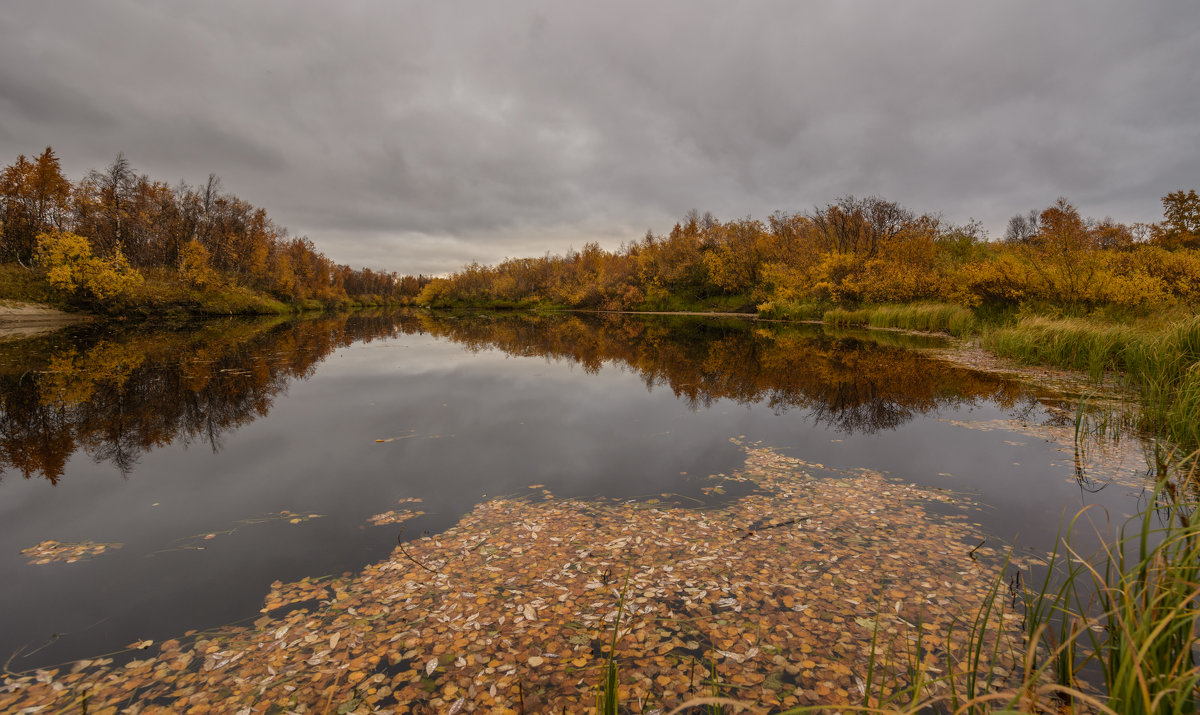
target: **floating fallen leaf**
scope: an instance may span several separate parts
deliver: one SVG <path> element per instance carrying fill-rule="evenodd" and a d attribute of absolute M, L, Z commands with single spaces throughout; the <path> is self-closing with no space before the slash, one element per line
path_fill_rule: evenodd
<path fill-rule="evenodd" d="M 21 550 L 22 554 L 28 558 L 30 564 L 42 565 L 54 562 L 72 563 L 96 557 L 112 549 L 119 549 L 123 545 L 119 543 L 101 543 L 88 541 L 82 542 L 60 542 L 53 540 L 48 540 Z"/>
<path fill-rule="evenodd" d="M 406 509 L 392 510 L 371 516 L 367 520 L 374 526 L 380 526 L 390 524 L 399 524 L 424 514 L 424 511 L 414 511 Z"/>

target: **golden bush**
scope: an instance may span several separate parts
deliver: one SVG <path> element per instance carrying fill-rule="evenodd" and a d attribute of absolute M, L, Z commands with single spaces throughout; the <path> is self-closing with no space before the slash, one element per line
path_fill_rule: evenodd
<path fill-rule="evenodd" d="M 38 261 L 47 270 L 47 278 L 52 287 L 71 295 L 79 295 L 102 302 L 124 297 L 131 290 L 142 283 L 142 276 L 132 268 L 118 246 L 110 258 L 95 257 L 88 239 L 73 233 L 54 230 L 37 236 L 37 249 Z"/>

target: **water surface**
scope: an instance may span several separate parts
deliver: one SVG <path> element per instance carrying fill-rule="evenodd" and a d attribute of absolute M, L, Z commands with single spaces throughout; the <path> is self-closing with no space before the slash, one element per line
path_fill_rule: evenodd
<path fill-rule="evenodd" d="M 661 316 L 440 316 L 365 312 L 314 318 L 216 321 L 161 330 L 90 325 L 0 347 L 0 649 L 15 671 L 116 651 L 139 639 L 161 639 L 257 617 L 272 582 L 354 571 L 387 555 L 397 541 L 444 530 L 489 496 L 551 492 L 560 496 L 669 499 L 699 506 L 743 494 L 753 486 L 711 480 L 743 463 L 741 443 L 760 443 L 830 469 L 870 468 L 893 479 L 968 494 L 981 505 L 970 514 L 996 542 L 1042 552 L 1053 542 L 1062 514 L 1095 503 L 1119 517 L 1138 508 L 1142 465 L 1126 448 L 1092 455 L 1098 482 L 1080 485 L 1069 440 L 1070 402 L 1006 378 L 955 367 L 924 354 L 936 339 L 720 319 Z M 20 551 L 46 541 L 121 544 L 76 563 L 34 564 Z M 422 513 L 403 524 L 372 525 L 369 517 L 401 507 Z"/>

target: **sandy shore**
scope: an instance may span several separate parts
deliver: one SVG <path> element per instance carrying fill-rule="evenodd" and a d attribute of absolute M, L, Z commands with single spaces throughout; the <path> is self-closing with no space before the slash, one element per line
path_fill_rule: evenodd
<path fill-rule="evenodd" d="M 0 340 L 14 338 L 23 338 L 54 331 L 64 326 L 83 321 L 89 318 L 86 314 L 68 313 L 40 304 L 8 300 L 0 300 Z"/>

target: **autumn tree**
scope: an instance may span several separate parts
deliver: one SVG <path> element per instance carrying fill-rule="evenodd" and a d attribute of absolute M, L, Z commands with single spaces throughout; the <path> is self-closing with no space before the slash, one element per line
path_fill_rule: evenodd
<path fill-rule="evenodd" d="M 842 197 L 835 202 L 814 210 L 808 217 L 823 239 L 825 250 L 874 257 L 879 249 L 879 245 L 900 231 L 903 226 L 914 219 L 914 214 L 897 203 L 888 201 L 876 196 L 859 199 L 850 194 Z"/>
<path fill-rule="evenodd" d="M 749 291 L 759 280 L 767 234 L 764 225 L 759 221 L 747 218 L 715 227 L 708 232 L 709 239 L 702 258 L 711 282 L 727 293 L 741 293 Z"/>
<path fill-rule="evenodd" d="M 1039 232 L 1023 248 L 1033 270 L 1040 280 L 1042 297 L 1051 301 L 1070 304 L 1090 301 L 1092 281 L 1100 266 L 1095 251 L 1096 241 L 1088 223 L 1066 198 L 1060 197 L 1053 205 L 1042 211 L 1039 217 Z"/>
<path fill-rule="evenodd" d="M 1039 233 L 1039 212 L 1035 209 L 1031 209 L 1027 214 L 1016 214 L 1009 219 L 1004 239 L 1008 243 L 1025 243 L 1032 239 Z"/>
<path fill-rule="evenodd" d="M 1184 191 L 1180 190 L 1168 194 L 1161 199 L 1164 211 L 1164 220 L 1159 226 L 1155 236 L 1155 242 L 1167 248 L 1200 248 L 1200 197 L 1195 190 Z"/>
<path fill-rule="evenodd" d="M 102 171 L 92 170 L 77 189 L 76 206 L 76 230 L 89 237 L 97 253 L 102 256 L 110 255 L 120 247 L 127 236 L 133 193 L 137 178 L 130 163 L 120 152 L 110 165 Z"/>
<path fill-rule="evenodd" d="M 1106 217 L 1093 225 L 1090 229 L 1095 247 L 1100 249 L 1125 251 L 1133 248 L 1136 242 L 1133 229 L 1125 224 L 1117 222 L 1110 218 Z"/>
<path fill-rule="evenodd" d="M 65 228 L 71 184 L 62 174 L 59 159 L 52 149 L 48 147 L 32 161 L 22 155 L 0 173 L 0 251 L 5 260 L 12 260 L 26 266 L 31 263 L 36 252 L 36 235 L 49 230 Z"/>
<path fill-rule="evenodd" d="M 179 271 L 181 276 L 187 284 L 196 287 L 203 287 L 213 281 L 213 272 L 211 268 L 209 252 L 198 240 L 192 239 L 186 243 L 180 253 L 180 260 Z"/>

